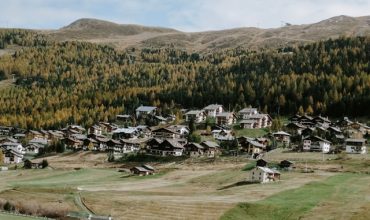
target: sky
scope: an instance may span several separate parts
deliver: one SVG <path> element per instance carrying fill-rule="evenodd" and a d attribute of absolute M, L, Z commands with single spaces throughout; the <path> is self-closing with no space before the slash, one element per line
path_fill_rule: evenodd
<path fill-rule="evenodd" d="M 80 18 L 94 18 L 111 21 L 122 24 L 137 24 L 149 26 L 157 26 L 174 28 L 179 30 L 192 32 L 196 31 L 215 30 L 243 27 L 273 28 L 281 26 L 285 23 L 302 24 L 314 23 L 337 15 L 360 16 L 370 15 L 370 0 L 0 0 L 0 27 L 40 29 L 57 29 L 67 25 Z"/>

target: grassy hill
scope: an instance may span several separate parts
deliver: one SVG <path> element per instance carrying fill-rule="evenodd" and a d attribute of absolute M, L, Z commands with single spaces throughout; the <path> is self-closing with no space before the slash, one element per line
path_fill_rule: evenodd
<path fill-rule="evenodd" d="M 297 43 L 304 43 L 333 38 L 337 38 L 340 36 L 362 36 L 370 34 L 370 16 L 359 17 L 337 16 L 317 23 L 300 25 L 289 25 L 279 28 L 263 29 L 252 27 L 244 27 L 235 29 L 188 33 L 166 28 L 152 27 L 148 27 L 136 25 L 122 25 L 105 21 L 93 19 L 80 19 L 67 26 L 60 29 L 46 32 L 52 38 L 60 41 L 73 40 L 80 40 L 111 45 L 121 49 L 132 47 L 140 48 L 145 47 L 158 47 L 173 46 L 177 48 L 199 51 L 215 50 L 229 48 L 242 47 L 254 49 L 272 47 L 281 47 Z"/>

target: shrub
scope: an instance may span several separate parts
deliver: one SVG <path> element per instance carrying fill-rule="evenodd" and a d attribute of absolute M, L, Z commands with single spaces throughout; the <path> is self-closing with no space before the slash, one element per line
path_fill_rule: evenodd
<path fill-rule="evenodd" d="M 12 204 L 8 201 L 4 204 L 3 210 L 4 209 L 6 211 L 14 211 L 15 209 L 14 205 Z"/>
<path fill-rule="evenodd" d="M 49 166 L 48 162 L 45 158 L 44 161 L 43 159 L 41 165 L 43 169 Z"/>

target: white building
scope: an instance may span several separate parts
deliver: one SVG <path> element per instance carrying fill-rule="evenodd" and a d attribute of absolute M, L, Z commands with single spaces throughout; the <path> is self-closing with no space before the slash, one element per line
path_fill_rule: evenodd
<path fill-rule="evenodd" d="M 213 104 L 209 105 L 204 108 L 203 109 L 208 117 L 213 117 L 213 118 L 217 116 L 215 115 L 222 113 L 224 111 L 224 107 L 221 105 L 216 104 Z"/>
<path fill-rule="evenodd" d="M 21 143 L 6 142 L 2 144 L 1 143 L 1 147 L 6 150 L 11 150 L 17 152 L 21 154 L 25 154 L 25 150 L 22 145 Z"/>
<path fill-rule="evenodd" d="M 366 141 L 365 139 L 346 139 L 345 142 L 345 148 L 347 153 L 364 154 L 368 153 L 367 152 Z"/>
<path fill-rule="evenodd" d="M 155 115 L 157 108 L 158 107 L 150 106 L 141 106 L 136 109 L 136 117 L 139 118 L 140 116 L 151 115 Z"/>
<path fill-rule="evenodd" d="M 195 123 L 199 123 L 205 120 L 206 119 L 206 115 L 204 111 L 202 110 L 192 110 L 188 112 L 185 115 L 185 119 L 188 123 L 191 119 L 193 119 Z"/>
<path fill-rule="evenodd" d="M 248 116 L 254 115 L 258 114 L 258 112 L 257 108 L 245 108 L 241 110 L 238 113 L 239 118 L 243 119 L 247 119 Z"/>
<path fill-rule="evenodd" d="M 275 181 L 280 180 L 280 172 L 270 169 L 271 168 L 257 166 L 257 167 L 252 170 L 251 171 L 250 181 L 253 182 L 257 182 L 264 183 L 271 182 Z"/>

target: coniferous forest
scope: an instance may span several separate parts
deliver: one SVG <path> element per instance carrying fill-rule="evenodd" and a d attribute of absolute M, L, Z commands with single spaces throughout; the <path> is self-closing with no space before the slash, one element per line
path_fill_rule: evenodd
<path fill-rule="evenodd" d="M 54 42 L 35 32 L 24 30 L 1 30 L 0 35 L 0 49 L 15 46 L 22 47 L 11 55 L 0 56 L 0 80 L 16 78 L 15 85 L 0 88 L 0 124 L 16 126 L 24 128 L 58 128 L 67 124 L 76 123 L 87 126 L 101 120 L 112 121 L 118 113 L 132 113 L 140 104 L 160 106 L 164 113 L 178 114 L 179 108 L 199 108 L 211 103 L 218 103 L 236 111 L 249 105 L 258 107 L 261 111 L 276 115 L 287 115 L 296 113 L 321 114 L 332 116 L 370 116 L 370 37 L 341 38 L 292 47 L 254 51 L 238 48 L 204 54 L 171 48 L 158 48 L 132 49 L 125 51 L 118 51 L 110 47 L 84 42 Z"/>

